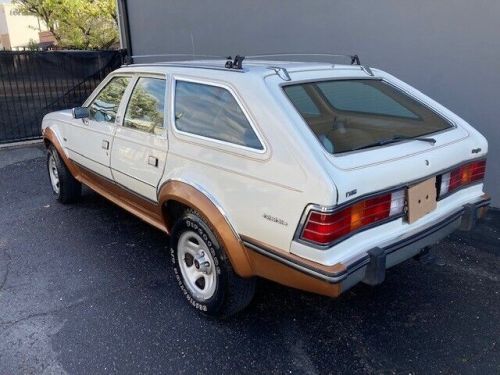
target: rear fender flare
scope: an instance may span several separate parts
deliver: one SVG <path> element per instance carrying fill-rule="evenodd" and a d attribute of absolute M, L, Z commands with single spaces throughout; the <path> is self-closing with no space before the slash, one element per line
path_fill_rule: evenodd
<path fill-rule="evenodd" d="M 169 180 L 160 187 L 158 194 L 158 201 L 162 208 L 163 219 L 168 230 L 170 233 L 174 223 L 170 222 L 167 213 L 167 206 L 173 201 L 178 202 L 197 211 L 210 225 L 226 251 L 234 271 L 241 277 L 250 277 L 254 275 L 246 249 L 238 234 L 230 222 L 228 216 L 214 197 L 199 186 L 182 180 Z"/>

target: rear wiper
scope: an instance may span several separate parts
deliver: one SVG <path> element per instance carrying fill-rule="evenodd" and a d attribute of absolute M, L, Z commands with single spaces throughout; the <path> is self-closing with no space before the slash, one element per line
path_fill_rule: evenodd
<path fill-rule="evenodd" d="M 437 141 L 433 138 L 423 137 L 413 137 L 398 135 L 394 136 L 394 137 L 386 139 L 382 139 L 372 143 L 355 148 L 352 151 L 378 146 L 386 145 L 392 143 L 394 143 L 405 140 L 413 140 L 427 142 L 432 144 L 433 146 L 436 142 Z"/>

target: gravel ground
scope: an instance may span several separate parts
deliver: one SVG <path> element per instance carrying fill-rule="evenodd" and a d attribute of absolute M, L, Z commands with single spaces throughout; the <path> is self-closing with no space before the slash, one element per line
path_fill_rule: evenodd
<path fill-rule="evenodd" d="M 432 248 L 440 262 L 425 265 L 412 259 L 390 270 L 384 283 L 378 287 L 358 286 L 336 300 L 294 290 L 261 280 L 254 301 L 244 312 L 226 321 L 215 321 L 199 316 L 184 300 L 167 265 L 167 237 L 87 189 L 80 204 L 62 206 L 53 199 L 45 169 L 44 151 L 38 147 L 0 151 L 0 348 L 0 374 L 63 373 L 86 374 L 109 373 L 322 373 L 461 373 L 500 374 L 499 340 L 500 336 L 500 211 L 493 211 L 472 233 L 456 233 Z"/>

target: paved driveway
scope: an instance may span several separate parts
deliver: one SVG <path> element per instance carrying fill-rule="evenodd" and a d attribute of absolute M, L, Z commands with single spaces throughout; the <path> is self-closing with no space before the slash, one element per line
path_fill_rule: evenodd
<path fill-rule="evenodd" d="M 31 373 L 66 373 L 85 374 L 108 373 L 307 373 L 474 373 L 487 374 L 500 373 L 499 341 L 500 337 L 500 215 L 496 211 L 471 234 L 455 235 L 433 248 L 441 262 L 426 265 L 412 260 L 390 270 L 384 284 L 375 288 L 362 285 L 335 300 L 290 289 L 265 281 L 260 282 L 254 302 L 242 313 L 226 322 L 202 318 L 185 303 L 167 266 L 167 237 L 90 191 L 85 192 L 82 203 L 66 207 L 55 202 L 50 191 L 42 149 L 32 148 L 0 152 L 0 374 Z"/>

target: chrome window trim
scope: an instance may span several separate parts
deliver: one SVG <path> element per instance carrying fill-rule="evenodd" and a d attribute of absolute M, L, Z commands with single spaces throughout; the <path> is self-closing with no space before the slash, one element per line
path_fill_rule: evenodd
<path fill-rule="evenodd" d="M 131 79 L 122 97 L 120 104 L 121 105 L 129 87 L 131 82 L 134 81 L 135 75 L 134 73 L 130 73 L 120 72 L 121 73 L 112 74 L 108 75 L 96 88 L 84 102 L 82 105 L 84 107 L 88 107 L 101 92 L 108 84 L 112 79 L 121 77 Z"/>
<path fill-rule="evenodd" d="M 238 149 L 253 152 L 251 153 L 263 154 L 267 153 L 268 148 L 261 133 L 255 124 L 251 115 L 237 93 L 230 85 L 212 80 L 187 77 L 174 74 L 171 80 L 171 87 L 172 93 L 170 106 L 171 110 L 170 119 L 174 133 L 180 134 L 188 137 L 202 140 L 212 142 L 216 144 L 227 146 Z M 175 107 L 176 85 L 177 81 L 183 82 L 187 82 L 209 86 L 219 87 L 227 90 L 233 97 L 239 106 L 259 141 L 263 149 L 258 149 L 236 144 L 226 141 L 218 140 L 214 138 L 198 135 L 197 134 L 184 131 L 178 129 L 175 122 Z"/>
<path fill-rule="evenodd" d="M 167 73 L 146 73 L 140 72 L 133 74 L 133 78 L 130 83 L 122 99 L 126 97 L 126 101 L 124 101 L 123 107 L 123 111 L 117 113 L 120 117 L 120 121 L 117 125 L 124 129 L 128 130 L 142 134 L 153 136 L 165 140 L 168 138 L 167 125 L 168 127 L 168 115 L 169 93 L 168 91 L 170 86 L 169 83 L 169 78 Z M 150 78 L 161 79 L 165 81 L 164 115 L 163 124 L 163 130 L 161 134 L 150 133 L 137 129 L 124 126 L 125 117 L 130 101 L 135 88 L 138 82 L 142 78 Z"/>

